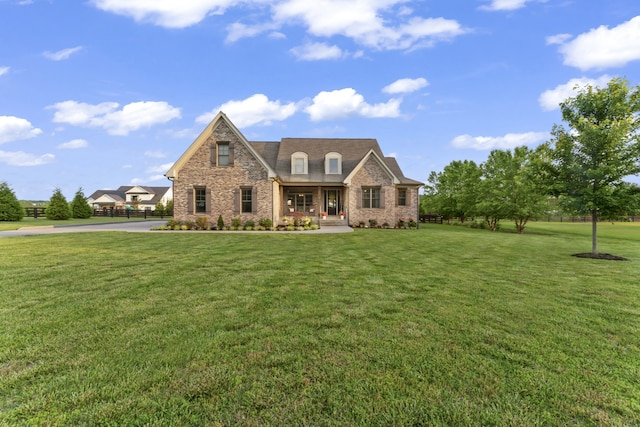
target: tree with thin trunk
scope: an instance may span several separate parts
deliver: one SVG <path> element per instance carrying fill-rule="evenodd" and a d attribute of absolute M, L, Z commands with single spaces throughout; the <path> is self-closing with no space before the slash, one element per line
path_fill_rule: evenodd
<path fill-rule="evenodd" d="M 640 173 L 640 85 L 630 89 L 626 80 L 617 78 L 610 81 L 605 89 L 589 86 L 579 88 L 576 96 L 566 100 L 560 104 L 563 119 L 568 125 L 569 129 L 556 125 L 552 131 L 554 147 L 553 159 L 557 174 L 557 192 L 564 207 L 573 213 L 590 216 L 592 224 L 592 256 L 598 256 L 597 229 L 597 220 L 608 219 L 629 209 L 636 198 L 628 190 L 632 188 L 624 182 L 624 178 Z"/>

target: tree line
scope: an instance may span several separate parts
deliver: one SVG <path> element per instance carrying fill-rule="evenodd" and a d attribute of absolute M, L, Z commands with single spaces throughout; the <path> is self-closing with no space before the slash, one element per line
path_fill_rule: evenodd
<path fill-rule="evenodd" d="M 64 220 L 72 218 L 90 218 L 93 214 L 93 209 L 87 202 L 82 188 L 79 188 L 71 202 L 69 204 L 59 188 L 56 188 L 46 207 L 45 213 L 46 219 L 59 220 Z M 6 182 L 0 182 L 0 221 L 21 221 L 25 215 L 25 210 L 13 191 Z"/>
<path fill-rule="evenodd" d="M 496 230 L 502 220 L 513 220 L 518 233 L 522 233 L 529 220 L 536 219 L 547 213 L 549 201 L 553 200 L 560 210 L 570 215 L 586 215 L 591 217 L 592 229 L 592 253 L 597 255 L 597 221 L 637 213 L 640 208 L 640 187 L 624 180 L 640 173 L 640 86 L 631 88 L 626 80 L 614 77 L 603 89 L 590 86 L 578 88 L 576 96 L 565 100 L 560 105 L 563 120 L 567 127 L 554 124 L 550 140 L 535 148 L 519 147 L 512 150 L 492 150 L 484 163 L 480 164 L 468 160 L 451 162 L 440 172 L 431 172 L 421 200 L 422 212 L 437 213 L 447 218 L 457 218 L 461 223 L 471 217 L 480 218 L 489 229 Z"/>

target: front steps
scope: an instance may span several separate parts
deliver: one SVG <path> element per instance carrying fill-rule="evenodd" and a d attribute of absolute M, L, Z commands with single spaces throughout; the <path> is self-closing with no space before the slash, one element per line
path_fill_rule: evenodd
<path fill-rule="evenodd" d="M 321 227 L 340 226 L 347 226 L 348 224 L 347 219 L 342 219 L 341 220 L 339 216 L 329 216 L 325 219 L 320 218 L 319 221 L 319 226 Z"/>

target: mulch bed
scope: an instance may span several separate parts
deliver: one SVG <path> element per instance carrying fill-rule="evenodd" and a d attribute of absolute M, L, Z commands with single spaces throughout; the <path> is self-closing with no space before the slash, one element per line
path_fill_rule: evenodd
<path fill-rule="evenodd" d="M 595 254 L 588 252 L 590 253 L 581 253 L 573 254 L 572 256 L 583 258 L 600 259 L 605 260 L 624 261 L 628 261 L 628 259 L 620 256 L 616 256 L 611 254 L 605 253 L 601 253 Z"/>

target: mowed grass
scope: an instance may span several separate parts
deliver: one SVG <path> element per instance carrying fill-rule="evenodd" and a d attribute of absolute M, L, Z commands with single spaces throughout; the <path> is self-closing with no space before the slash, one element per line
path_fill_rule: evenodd
<path fill-rule="evenodd" d="M 160 232 L 147 234 L 89 233 L 0 238 L 0 425 L 438 425 L 471 426 L 588 425 L 640 425 L 640 228 L 632 228 L 635 238 L 601 238 L 602 250 L 631 259 L 625 262 L 580 259 L 569 255 L 590 248 L 589 237 L 563 232 L 518 235 L 433 224 L 418 230 L 362 230 L 340 235 Z"/>

